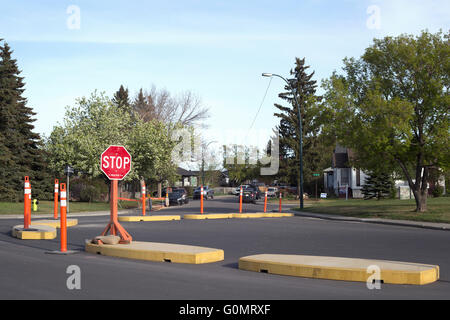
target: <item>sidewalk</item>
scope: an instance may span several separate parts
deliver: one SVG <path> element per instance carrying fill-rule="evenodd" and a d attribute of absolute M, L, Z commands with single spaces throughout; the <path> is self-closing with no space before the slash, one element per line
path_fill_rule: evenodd
<path fill-rule="evenodd" d="M 341 216 L 337 215 L 325 214 L 302 212 L 291 210 L 289 211 L 296 216 L 316 218 L 321 219 L 339 221 L 346 221 L 368 223 L 384 224 L 386 225 L 403 226 L 421 228 L 436 230 L 443 230 L 450 231 L 450 224 L 444 223 L 438 223 L 415 221 L 399 220 L 395 220 L 376 218 L 361 218 Z"/>

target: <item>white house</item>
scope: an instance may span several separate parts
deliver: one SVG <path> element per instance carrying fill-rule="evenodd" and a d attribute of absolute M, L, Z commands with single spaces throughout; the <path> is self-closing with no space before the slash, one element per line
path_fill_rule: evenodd
<path fill-rule="evenodd" d="M 324 170 L 324 184 L 329 193 L 333 193 L 341 197 L 346 197 L 346 192 L 348 192 L 348 198 L 362 198 L 363 196 L 361 189 L 367 176 L 364 172 L 359 169 L 354 168 L 349 165 L 349 160 L 354 155 L 350 149 L 343 147 L 337 145 L 333 153 L 332 163 L 332 167 L 328 168 Z"/>
<path fill-rule="evenodd" d="M 324 185 L 328 193 L 333 193 L 338 196 L 345 198 L 348 191 L 348 198 L 363 198 L 362 188 L 368 175 L 359 169 L 354 168 L 349 165 L 349 161 L 353 156 L 353 150 L 337 145 L 333 153 L 332 162 L 332 167 L 328 168 L 324 170 Z M 395 187 L 397 191 L 397 198 L 404 199 L 412 199 L 414 198 L 406 180 L 395 180 Z M 439 179 L 438 184 L 444 188 L 444 194 L 446 193 L 445 186 L 445 177 L 441 176 Z"/>

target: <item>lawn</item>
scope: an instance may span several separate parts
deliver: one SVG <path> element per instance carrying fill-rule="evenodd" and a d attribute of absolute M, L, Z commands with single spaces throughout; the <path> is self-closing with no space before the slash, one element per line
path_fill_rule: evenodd
<path fill-rule="evenodd" d="M 381 218 L 397 220 L 406 220 L 432 222 L 437 222 L 450 223 L 450 197 L 442 197 L 438 198 L 428 198 L 428 211 L 424 213 L 420 213 L 414 212 L 415 204 L 415 200 L 399 200 L 395 199 L 373 200 L 351 199 L 352 200 L 338 199 L 331 199 L 315 201 L 308 201 L 308 206 L 304 208 L 305 212 L 330 214 L 364 218 Z M 293 210 L 300 210 L 299 207 Z"/>
<path fill-rule="evenodd" d="M 79 212 L 102 211 L 109 211 L 110 209 L 109 203 L 99 202 L 70 202 L 69 207 L 69 212 L 72 213 Z M 0 214 L 23 214 L 24 208 L 23 202 L 16 203 L 12 202 L 0 202 Z M 40 201 L 36 212 L 32 211 L 32 214 L 53 214 L 53 201 Z M 134 208 L 138 206 L 137 202 L 131 202 L 119 201 L 119 210 L 121 209 Z"/>

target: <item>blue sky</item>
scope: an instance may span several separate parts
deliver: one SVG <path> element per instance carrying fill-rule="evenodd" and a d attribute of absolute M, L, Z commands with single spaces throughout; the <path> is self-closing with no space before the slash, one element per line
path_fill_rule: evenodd
<path fill-rule="evenodd" d="M 174 93 L 190 90 L 198 94 L 210 109 L 209 128 L 206 134 L 212 140 L 223 142 L 233 135 L 240 139 L 247 132 L 264 96 L 270 79 L 260 77 L 262 72 L 271 72 L 287 76 L 293 65 L 295 57 L 305 57 L 319 82 L 341 68 L 343 57 L 359 57 L 373 39 L 403 33 L 417 34 L 424 29 L 434 32 L 440 29 L 449 30 L 450 2 L 446 0 L 371 0 L 223 1 L 111 1 L 90 0 L 52 1 L 1 1 L 0 24 L 0 36 L 10 44 L 26 82 L 25 96 L 37 114 L 36 131 L 47 136 L 56 124 L 63 119 L 65 106 L 74 104 L 76 98 L 88 95 L 96 89 L 112 95 L 122 83 L 134 94 L 142 87 L 150 89 L 153 84 Z M 253 129 L 260 133 L 254 135 L 253 144 L 263 145 L 278 120 L 273 115 L 275 102 L 280 102 L 277 95 L 285 85 L 278 79 L 273 79 Z M 66 25 L 72 14 L 67 10 L 72 4 L 80 9 L 80 29 L 71 29 Z M 373 5 L 379 11 L 378 29 L 367 21 L 374 17 Z"/>

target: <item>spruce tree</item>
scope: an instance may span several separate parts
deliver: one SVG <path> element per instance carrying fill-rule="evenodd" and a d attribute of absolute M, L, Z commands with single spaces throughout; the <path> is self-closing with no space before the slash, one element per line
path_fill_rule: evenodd
<path fill-rule="evenodd" d="M 129 97 L 129 93 L 128 89 L 125 89 L 122 84 L 119 89 L 114 95 L 113 99 L 112 100 L 115 105 L 129 112 L 131 111 L 131 105 Z"/>
<path fill-rule="evenodd" d="M 303 152 L 303 171 L 304 181 L 306 185 L 313 181 L 312 176 L 312 172 L 320 172 L 330 156 L 331 150 L 322 144 L 320 138 L 320 107 L 319 103 L 321 98 L 315 94 L 317 86 L 316 81 L 312 79 L 315 71 L 308 73 L 309 66 L 305 66 L 305 59 L 295 58 L 295 68 L 289 72 L 293 78 L 288 79 L 290 86 L 286 85 L 285 88 L 286 92 L 280 93 L 279 97 L 289 103 L 289 106 L 275 105 L 281 112 L 273 114 L 281 119 L 278 127 L 280 138 L 280 163 L 279 178 L 287 177 L 287 183 L 296 183 L 299 191 L 300 182 L 299 177 L 299 142 L 300 136 L 298 118 L 298 107 L 294 98 L 291 86 L 294 89 L 300 108 L 302 120 Z"/>
<path fill-rule="evenodd" d="M 362 191 L 365 200 L 375 198 L 379 200 L 383 198 L 387 198 L 391 196 L 393 192 L 394 188 L 394 183 L 392 177 L 388 173 L 382 172 L 378 172 L 372 171 L 366 179 L 361 191 Z"/>
<path fill-rule="evenodd" d="M 23 186 L 24 176 L 29 176 L 32 182 L 32 187 L 33 197 L 45 198 L 44 194 L 47 190 L 46 185 L 50 183 L 45 175 L 45 165 L 42 156 L 41 143 L 40 136 L 33 132 L 34 127 L 33 123 L 35 114 L 31 108 L 27 107 L 27 99 L 23 97 L 24 89 L 23 77 L 19 77 L 21 72 L 18 68 L 16 60 L 12 58 L 12 50 L 5 41 L 0 47 L 0 151 L 2 155 L 0 158 L 3 173 L 0 175 L 1 185 L 0 199 L 10 201 L 17 201 L 23 199 Z"/>

